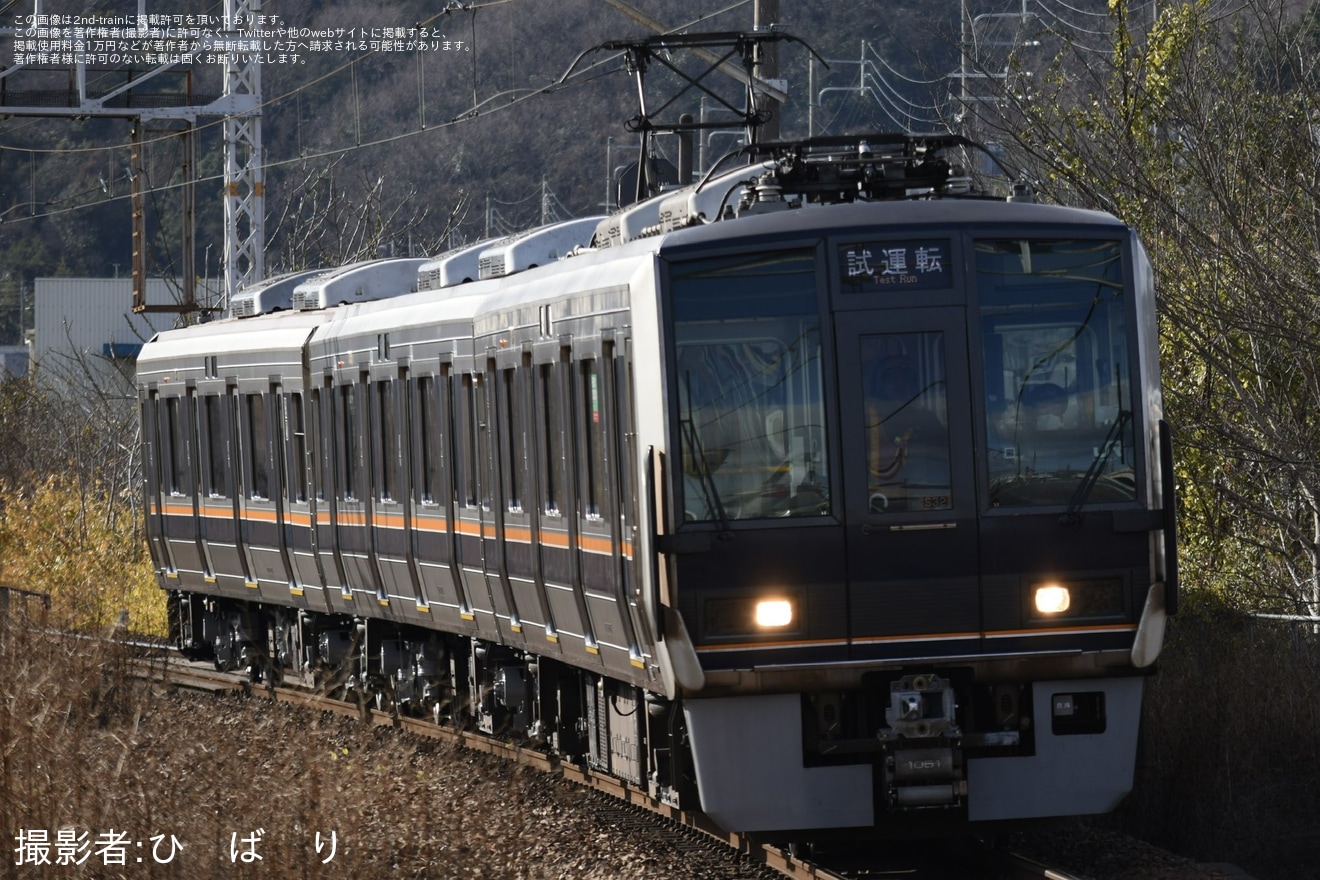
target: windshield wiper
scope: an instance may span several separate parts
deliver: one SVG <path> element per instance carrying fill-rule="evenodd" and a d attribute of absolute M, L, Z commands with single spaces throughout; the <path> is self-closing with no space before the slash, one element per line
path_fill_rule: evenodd
<path fill-rule="evenodd" d="M 1073 495 L 1065 512 L 1060 519 L 1063 525 L 1075 527 L 1080 523 L 1081 517 L 1079 512 L 1089 496 L 1114 448 L 1120 441 L 1122 429 L 1132 417 L 1132 412 L 1128 410 L 1121 410 Z"/>
<path fill-rule="evenodd" d="M 691 404 L 690 375 L 685 375 L 688 405 L 688 414 L 680 420 L 681 430 L 685 433 L 689 448 L 692 452 L 698 466 L 700 479 L 708 511 L 715 513 L 722 538 L 731 536 L 727 514 L 713 477 L 713 473 L 700 441 L 696 426 L 691 414 Z"/>

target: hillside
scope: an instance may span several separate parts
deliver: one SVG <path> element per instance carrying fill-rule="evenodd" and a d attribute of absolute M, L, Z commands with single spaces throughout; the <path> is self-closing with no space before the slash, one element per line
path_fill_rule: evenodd
<path fill-rule="evenodd" d="M 425 51 L 354 51 L 329 42 L 263 68 L 268 273 L 387 252 L 434 253 L 453 243 L 538 223 L 541 219 L 598 213 L 606 197 L 607 163 L 617 166 L 636 159 L 636 139 L 622 124 L 636 112 L 634 85 L 616 54 L 591 53 L 561 87 L 540 93 L 567 72 L 577 55 L 605 41 L 649 35 L 647 29 L 604 0 L 565 0 L 551 4 L 517 0 L 446 6 L 403 0 L 362 7 L 309 0 L 269 0 L 261 10 L 287 26 L 318 33 L 333 30 L 378 37 L 385 28 L 429 28 L 432 48 Z M 129 172 L 147 173 L 150 188 L 146 204 L 150 274 L 173 275 L 180 268 L 180 141 L 157 124 L 147 127 L 148 146 L 140 160 L 131 159 L 127 120 L 0 118 L 0 344 L 17 341 L 18 286 L 40 274 L 109 275 L 131 271 Z M 937 79 L 956 66 L 952 33 L 959 5 L 918 3 L 848 4 L 825 0 L 781 3 L 782 25 L 833 63 L 809 76 L 807 49 L 784 43 L 779 64 L 791 98 L 783 110 L 783 138 L 807 135 L 809 94 L 827 90 L 813 121 L 815 133 L 898 127 L 928 128 L 945 85 L 904 81 Z M 204 118 L 198 141 L 197 272 L 209 276 L 221 273 L 222 204 L 218 196 L 223 159 L 219 119 Z M 752 2 L 712 3 L 708 0 L 654 0 L 640 4 L 645 15 L 671 26 L 702 30 L 751 30 Z M 221 66 L 197 64 L 191 86 L 198 93 L 222 91 Z M 872 77 L 870 93 L 856 93 L 864 40 L 871 70 L 883 72 L 889 91 Z M 708 149 L 715 156 L 736 145 L 736 136 L 716 134 Z M 93 5 L 108 14 L 134 5 L 111 0 Z M 179 2 L 151 4 L 153 13 L 185 10 Z M 88 75 L 101 82 L 123 73 L 102 69 Z M 12 57 L 12 40 L 0 39 L 0 55 Z M 66 74 L 54 69 L 48 75 L 61 88 Z M 688 110 L 701 112 L 691 91 Z"/>

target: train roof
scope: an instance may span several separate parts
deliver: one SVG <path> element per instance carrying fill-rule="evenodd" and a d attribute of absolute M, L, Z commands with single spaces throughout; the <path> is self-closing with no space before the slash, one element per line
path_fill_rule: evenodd
<path fill-rule="evenodd" d="M 481 315 L 533 299 L 551 299 L 558 295 L 623 285 L 631 282 L 639 271 L 649 271 L 652 264 L 650 257 L 662 241 L 658 237 L 607 250 L 584 250 L 571 257 L 514 275 L 481 280 L 454 287 L 420 292 L 387 300 L 349 305 L 336 310 L 334 319 L 316 332 L 315 341 L 319 342 L 342 336 L 376 333 L 408 326 L 420 326 L 477 320 Z"/>
<path fill-rule="evenodd" d="M 300 350 L 311 334 L 313 328 L 328 321 L 329 312 L 282 312 L 245 319 L 227 319 L 158 333 L 143 348 L 137 360 L 137 372 L 140 382 L 150 375 L 174 369 L 179 363 L 196 363 L 202 355 L 228 356 L 285 350 Z"/>
<path fill-rule="evenodd" d="M 198 360 L 199 356 L 252 353 L 274 349 L 295 349 L 308 342 L 401 328 L 413 325 L 435 325 L 453 322 L 471 322 L 482 313 L 526 298 L 530 289 L 550 297 L 556 293 L 624 283 L 641 268 L 635 257 L 653 252 L 662 240 L 653 237 L 618 248 L 599 251 L 586 250 L 529 272 L 473 282 L 452 287 L 405 293 L 395 297 L 334 306 L 322 310 L 282 311 L 240 319 L 228 318 L 159 333 L 145 346 L 137 362 L 140 378 L 179 362 Z M 571 284 L 544 285 L 544 280 L 563 274 L 577 276 Z"/>
<path fill-rule="evenodd" d="M 294 288 L 304 281 L 325 273 L 327 269 L 314 269 L 295 271 L 268 278 L 249 286 L 242 288 L 234 295 L 229 304 L 229 313 L 235 317 L 249 317 L 259 314 L 290 308 Z"/>
<path fill-rule="evenodd" d="M 954 197 L 898 201 L 866 202 L 794 209 L 783 209 L 764 214 L 682 228 L 666 234 L 661 249 L 662 253 L 671 254 L 691 248 L 743 243 L 750 239 L 771 241 L 820 234 L 846 235 L 853 231 L 887 226 L 904 229 L 916 227 L 997 227 L 1009 234 L 1015 226 L 1026 234 L 1064 226 L 1108 229 L 1115 233 L 1127 228 L 1120 220 L 1105 212 L 1059 206 Z"/>
<path fill-rule="evenodd" d="M 293 290 L 293 303 L 295 308 L 305 309 L 318 308 L 339 303 L 356 302 L 408 293 L 416 290 L 418 271 L 429 258 L 391 258 L 361 263 L 302 282 Z"/>
<path fill-rule="evenodd" d="M 541 226 L 494 243 L 479 255 L 479 274 L 481 279 L 501 277 L 556 261 L 589 242 L 602 216 L 591 216 Z"/>
<path fill-rule="evenodd" d="M 478 279 L 479 260 L 481 253 L 497 241 L 497 239 L 485 239 L 478 242 L 460 246 L 443 253 L 419 267 L 417 290 L 422 291 L 454 286 L 464 283 L 469 283 Z"/>
<path fill-rule="evenodd" d="M 392 299 L 351 304 L 340 308 L 330 322 L 337 329 L 346 322 L 361 323 L 367 315 L 417 308 L 444 321 L 523 298 L 528 288 L 562 272 L 580 274 L 582 288 L 620 282 L 639 268 L 631 261 L 642 254 L 680 255 L 689 249 L 749 244 L 752 240 L 776 241 L 808 238 L 820 235 L 847 235 L 859 229 L 934 227 L 995 227 L 1010 235 L 1015 227 L 1026 235 L 1062 227 L 1093 228 L 1112 235 L 1127 228 L 1120 220 L 1105 212 L 1059 206 L 986 199 L 938 198 L 803 207 L 690 226 L 633 240 L 611 247 L 586 249 L 528 272 L 476 281 L 461 286 L 404 293 Z M 236 331 L 255 332 L 254 319 L 248 319 Z M 224 321 L 206 325 L 215 333 L 231 322 Z M 607 268 L 618 260 L 627 265 L 621 271 Z M 328 274 L 353 275 L 352 271 Z"/>
<path fill-rule="evenodd" d="M 484 300 L 482 291 L 472 290 L 479 282 L 462 285 L 461 291 L 451 289 L 440 292 L 447 293 L 453 290 L 454 295 L 437 297 L 418 294 L 342 307 L 334 311 L 332 319 L 316 330 L 312 341 L 319 342 L 335 337 L 396 330 L 412 326 L 434 325 L 450 322 L 470 322 Z"/>

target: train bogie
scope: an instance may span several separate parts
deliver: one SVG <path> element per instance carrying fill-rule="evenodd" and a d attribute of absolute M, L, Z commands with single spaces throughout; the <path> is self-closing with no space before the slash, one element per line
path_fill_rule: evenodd
<path fill-rule="evenodd" d="M 827 205 L 803 166 L 876 161 L 830 142 L 825 153 L 759 161 L 758 182 L 735 220 L 608 224 L 604 238 L 552 264 L 378 302 L 226 322 L 160 334 L 138 364 L 147 452 L 148 533 L 181 646 L 264 676 L 294 673 L 343 688 L 374 704 L 529 742 L 707 813 L 732 830 L 788 834 L 1031 818 L 1111 809 L 1131 784 L 1142 679 L 1158 654 L 1165 614 L 1176 605 L 1170 448 L 1160 409 L 1150 270 L 1135 236 L 1108 214 L 950 197 Z M 675 195 L 666 216 L 706 198 Z M 869 179 L 850 166 L 825 177 Z"/>

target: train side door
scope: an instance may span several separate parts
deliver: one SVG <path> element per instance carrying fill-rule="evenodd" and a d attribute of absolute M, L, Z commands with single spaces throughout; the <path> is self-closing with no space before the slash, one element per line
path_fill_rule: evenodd
<path fill-rule="evenodd" d="M 284 411 L 281 419 L 287 438 L 277 453 L 283 456 L 285 514 L 283 523 L 288 563 L 292 572 L 291 592 L 295 598 L 304 596 L 306 590 L 313 591 L 303 599 L 306 605 L 316 610 L 331 610 L 325 599 L 329 583 L 322 569 L 315 526 L 316 508 L 312 436 L 309 431 L 308 412 L 319 403 L 306 404 L 305 391 L 290 390 L 279 398 L 278 404 Z"/>
<path fill-rule="evenodd" d="M 852 656 L 856 659 L 897 657 L 978 649 L 981 635 L 975 489 L 972 461 L 971 408 L 963 309 L 917 309 L 839 313 L 836 320 L 839 371 L 840 409 Z"/>
<path fill-rule="evenodd" d="M 247 579 L 244 586 L 259 591 L 262 598 L 288 602 L 290 584 L 295 583 L 290 567 L 287 543 L 283 525 L 286 513 L 281 495 L 283 488 L 279 457 L 283 447 L 283 433 L 280 386 L 262 383 L 239 388 L 238 404 L 239 448 L 242 454 L 238 469 L 244 490 L 238 497 L 241 526 L 242 552 Z"/>
<path fill-rule="evenodd" d="M 143 432 L 147 448 L 145 453 L 148 503 L 147 530 L 154 563 L 166 578 L 178 579 L 178 569 L 172 550 L 171 514 L 165 499 L 172 496 L 171 428 L 166 403 L 153 386 L 148 392 L 144 406 Z"/>
<path fill-rule="evenodd" d="M 344 578 L 341 588 L 341 601 L 380 601 L 385 599 L 378 580 L 371 537 L 372 511 L 369 502 L 372 489 L 369 452 L 367 446 L 371 438 L 365 425 L 369 420 L 368 398 L 369 384 L 358 374 L 345 374 L 335 387 L 334 410 L 336 476 L 336 502 L 332 512 L 336 557 Z"/>

